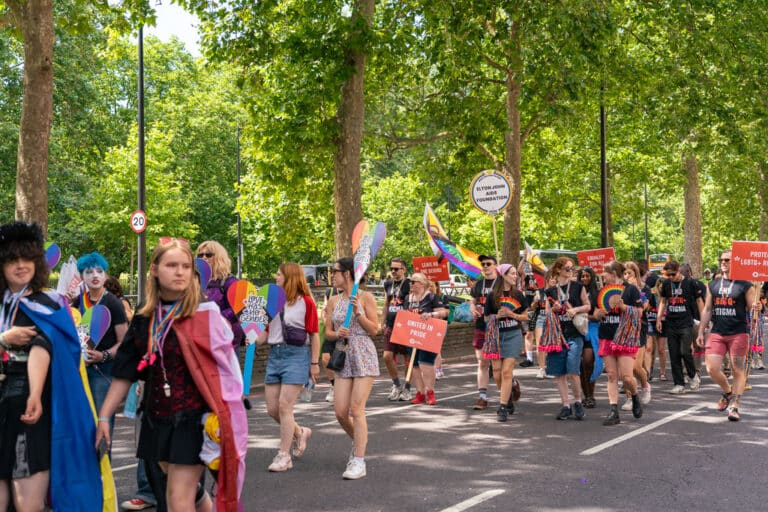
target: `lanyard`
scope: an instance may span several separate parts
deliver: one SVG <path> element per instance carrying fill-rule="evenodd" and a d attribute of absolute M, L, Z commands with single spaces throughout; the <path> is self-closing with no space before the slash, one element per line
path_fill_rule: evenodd
<path fill-rule="evenodd" d="M 106 289 L 102 289 L 102 293 L 98 300 L 95 304 L 91 301 L 89 293 L 87 289 L 83 292 L 80 303 L 79 308 L 81 315 L 84 315 L 86 311 L 94 306 L 99 304 L 107 293 L 108 293 Z"/>
<path fill-rule="evenodd" d="M 7 289 L 4 295 L 3 300 L 2 308 L 0 316 L 2 319 L 2 330 L 5 331 L 12 327 L 18 310 L 20 300 L 28 288 L 28 285 L 22 288 L 18 293 L 12 293 Z M 9 308 L 6 308 L 6 303 L 10 302 Z"/>
<path fill-rule="evenodd" d="M 164 315 L 163 308 L 159 303 L 156 311 L 151 320 L 148 331 L 147 351 L 138 366 L 139 371 L 154 363 L 158 353 L 160 356 L 162 366 L 163 362 L 163 356 L 162 352 L 166 336 L 170 331 L 172 325 L 176 315 L 181 308 L 181 301 L 175 301 L 168 309 Z"/>

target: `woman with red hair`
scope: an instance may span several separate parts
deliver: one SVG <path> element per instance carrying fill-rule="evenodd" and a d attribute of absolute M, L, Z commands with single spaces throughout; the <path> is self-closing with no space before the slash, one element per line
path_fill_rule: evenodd
<path fill-rule="evenodd" d="M 280 447 L 268 469 L 274 472 L 282 472 L 292 469 L 291 446 L 293 458 L 302 457 L 312 431 L 307 427 L 302 427 L 294 420 L 294 405 L 303 387 L 310 378 L 314 383 L 319 375 L 319 342 L 317 309 L 301 266 L 295 263 L 286 262 L 280 265 L 275 277 L 276 283 L 286 291 L 286 305 L 279 315 L 270 322 L 269 327 L 259 338 L 260 343 L 267 342 L 270 347 L 265 376 L 265 397 L 268 414 L 280 425 Z"/>

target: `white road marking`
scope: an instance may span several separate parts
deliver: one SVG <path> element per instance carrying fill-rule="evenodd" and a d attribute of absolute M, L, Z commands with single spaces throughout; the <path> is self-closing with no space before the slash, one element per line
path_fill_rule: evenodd
<path fill-rule="evenodd" d="M 122 471 L 132 469 L 134 469 L 139 465 L 136 463 L 132 464 L 126 465 L 125 466 L 115 467 L 112 468 L 112 472 L 114 473 Z"/>
<path fill-rule="evenodd" d="M 493 489 L 495 490 L 490 490 L 452 506 L 441 510 L 440 512 L 461 512 L 469 509 L 481 503 L 504 493 L 506 491 L 502 489 Z"/>
<path fill-rule="evenodd" d="M 371 417 L 386 414 L 392 414 L 407 410 L 413 407 L 423 407 L 423 404 L 418 406 L 411 404 L 411 405 L 387 408 L 385 408 L 371 412 L 366 412 L 366 417 Z M 477 390 L 447 397 L 440 397 L 440 400 L 448 400 L 467 396 L 477 394 Z M 335 419 L 334 420 L 318 424 L 315 426 L 320 427 L 334 425 L 339 422 Z"/>
<path fill-rule="evenodd" d="M 652 423 L 638 429 L 596 446 L 587 450 L 582 451 L 580 455 L 593 455 L 612 447 L 622 442 L 654 429 L 660 426 L 695 412 L 707 406 L 707 403 L 701 403 L 683 411 L 678 412 Z"/>

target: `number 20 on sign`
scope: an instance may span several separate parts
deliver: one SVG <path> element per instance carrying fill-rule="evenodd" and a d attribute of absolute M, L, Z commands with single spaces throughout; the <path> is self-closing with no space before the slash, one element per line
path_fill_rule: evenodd
<path fill-rule="evenodd" d="M 130 221 L 130 226 L 132 230 L 136 233 L 142 233 L 146 229 L 147 221 L 145 212 L 142 210 L 136 210 L 131 214 Z"/>

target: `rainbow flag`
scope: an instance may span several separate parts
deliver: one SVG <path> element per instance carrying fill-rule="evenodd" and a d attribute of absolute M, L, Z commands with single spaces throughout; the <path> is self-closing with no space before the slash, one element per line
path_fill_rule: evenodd
<path fill-rule="evenodd" d="M 482 268 L 479 259 L 479 254 L 459 246 L 451 241 L 427 201 L 425 208 L 423 220 L 424 227 L 427 233 L 430 245 L 435 255 L 445 258 L 459 270 L 475 280 L 482 274 Z"/>

